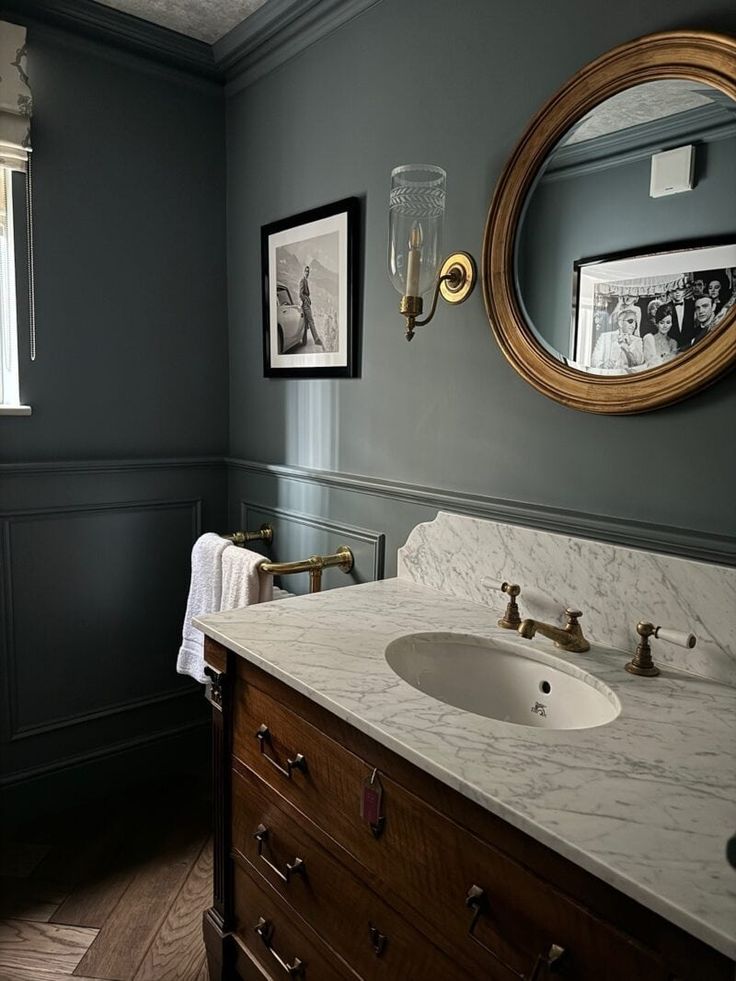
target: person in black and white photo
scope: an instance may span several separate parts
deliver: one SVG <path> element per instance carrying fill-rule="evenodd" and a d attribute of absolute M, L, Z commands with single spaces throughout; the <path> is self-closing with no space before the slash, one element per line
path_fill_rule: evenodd
<path fill-rule="evenodd" d="M 314 343 L 319 346 L 324 346 L 322 341 L 317 333 L 314 323 L 309 285 L 310 268 L 308 264 L 304 268 L 304 272 L 299 284 L 299 297 L 306 326 L 311 333 Z"/>
<path fill-rule="evenodd" d="M 684 279 L 679 279 L 672 290 L 670 304 L 673 311 L 673 319 L 669 335 L 669 339 L 675 342 L 679 351 L 690 345 L 690 338 L 692 334 L 695 302 L 686 296 L 686 284 Z"/>
<path fill-rule="evenodd" d="M 627 306 L 619 309 L 616 315 L 616 329 L 603 334 L 599 337 L 592 354 L 592 367 L 625 372 L 643 364 L 644 360 L 642 341 L 639 331 L 639 321 L 641 312 L 638 307 Z"/>
<path fill-rule="evenodd" d="M 695 301 L 694 322 L 689 337 L 689 343 L 685 346 L 690 346 L 700 340 L 716 323 L 716 312 L 713 297 L 706 293 Z"/>
<path fill-rule="evenodd" d="M 667 302 L 658 305 L 654 313 L 654 317 L 657 328 L 656 334 L 647 334 L 643 339 L 643 353 L 646 366 L 650 368 L 659 366 L 675 357 L 678 349 L 678 343 L 671 336 L 675 318 L 673 305 Z"/>

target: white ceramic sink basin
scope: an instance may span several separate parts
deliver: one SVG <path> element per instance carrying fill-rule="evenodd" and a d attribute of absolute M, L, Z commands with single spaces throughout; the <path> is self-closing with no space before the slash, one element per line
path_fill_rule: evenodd
<path fill-rule="evenodd" d="M 609 723 L 619 715 L 621 706 L 617 696 L 604 684 L 586 672 L 544 652 L 533 653 L 520 645 L 463 634 L 434 632 L 410 634 L 396 639 L 387 646 L 385 654 L 387 662 L 394 672 L 416 689 L 445 703 L 490 718 L 519 725 L 557 730 L 591 728 Z"/>

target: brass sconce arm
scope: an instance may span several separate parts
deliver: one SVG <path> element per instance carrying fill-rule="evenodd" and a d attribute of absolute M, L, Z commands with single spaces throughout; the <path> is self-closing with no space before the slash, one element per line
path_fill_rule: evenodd
<path fill-rule="evenodd" d="M 477 274 L 475 261 L 468 253 L 458 252 L 450 255 L 443 263 L 436 282 L 429 314 L 422 320 L 417 319 L 423 311 L 423 301 L 421 296 L 406 295 L 401 298 L 400 311 L 406 319 L 406 339 L 411 342 L 416 327 L 423 327 L 431 321 L 435 313 L 440 295 L 449 303 L 456 304 L 463 302 L 471 293 L 475 285 Z"/>

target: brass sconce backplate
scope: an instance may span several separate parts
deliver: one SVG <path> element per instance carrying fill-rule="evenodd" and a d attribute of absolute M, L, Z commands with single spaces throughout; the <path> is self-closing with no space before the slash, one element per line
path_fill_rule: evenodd
<path fill-rule="evenodd" d="M 472 256 L 465 252 L 457 252 L 450 255 L 444 262 L 440 270 L 440 292 L 443 298 L 449 303 L 456 304 L 463 302 L 470 294 L 474 288 L 477 276 L 476 264 Z"/>

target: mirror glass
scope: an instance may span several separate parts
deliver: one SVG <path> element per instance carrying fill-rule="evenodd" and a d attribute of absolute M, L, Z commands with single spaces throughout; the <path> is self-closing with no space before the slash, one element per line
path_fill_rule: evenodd
<path fill-rule="evenodd" d="M 594 375 L 625 375 L 644 372 L 680 357 L 726 323 L 736 302 L 736 102 L 716 88 L 686 79 L 663 79 L 633 86 L 604 101 L 571 127 L 545 160 L 526 199 L 515 244 L 515 277 L 519 303 L 526 319 L 545 349 L 565 364 Z"/>

